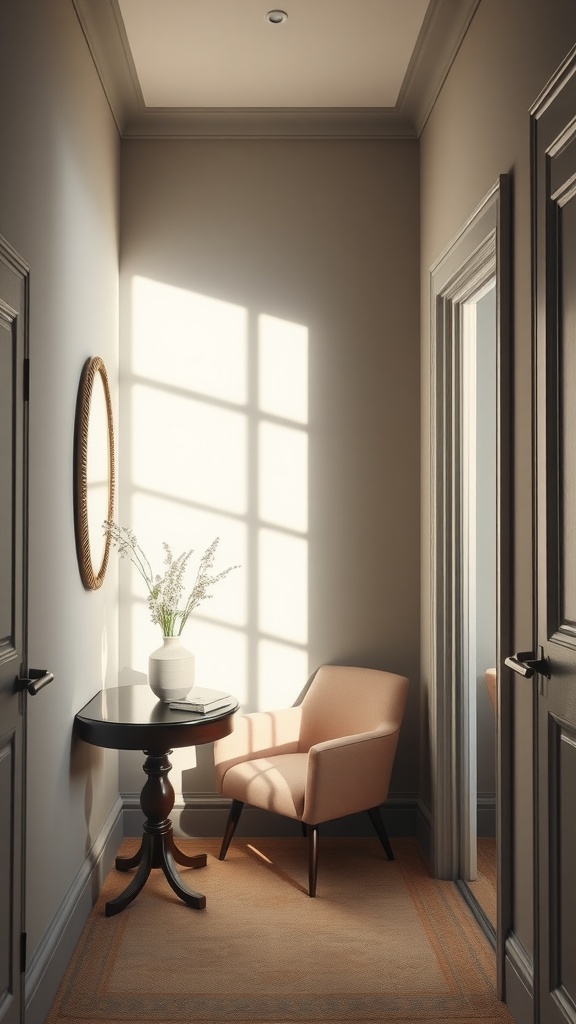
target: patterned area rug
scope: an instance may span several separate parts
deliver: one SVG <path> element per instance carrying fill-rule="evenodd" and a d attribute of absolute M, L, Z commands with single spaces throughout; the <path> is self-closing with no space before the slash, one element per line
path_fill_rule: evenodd
<path fill-rule="evenodd" d="M 317 898 L 307 896 L 306 842 L 302 839 L 235 839 L 224 862 L 217 861 L 219 839 L 176 840 L 186 853 L 208 852 L 208 866 L 199 870 L 182 869 L 183 879 L 208 897 L 205 911 L 189 909 L 173 894 L 161 872 L 155 869 L 139 896 L 121 915 L 105 918 L 104 902 L 122 892 L 131 876 L 112 871 L 106 879 L 45 1024 L 99 1024 L 126 1021 L 150 1024 L 329 1024 L 401 1022 L 470 1024 L 512 1021 L 507 1009 L 495 997 L 494 953 L 453 884 L 431 879 L 415 840 L 394 840 L 395 862 L 387 861 L 377 839 L 321 839 Z M 135 852 L 137 840 L 124 840 L 121 851 L 124 856 Z"/>

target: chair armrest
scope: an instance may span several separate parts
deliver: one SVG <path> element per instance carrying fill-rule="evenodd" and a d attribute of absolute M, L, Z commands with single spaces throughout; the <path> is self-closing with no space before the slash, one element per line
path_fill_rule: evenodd
<path fill-rule="evenodd" d="M 303 819 L 307 823 L 314 824 L 378 806 L 386 799 L 399 735 L 399 725 L 365 733 L 328 740 L 310 747 Z"/>
<path fill-rule="evenodd" d="M 300 706 L 262 712 L 256 712 L 237 717 L 234 721 L 234 731 L 228 736 L 214 742 L 214 756 L 217 790 L 221 792 L 223 778 L 228 769 L 237 763 L 277 754 L 297 752 L 298 746 L 302 711 Z"/>

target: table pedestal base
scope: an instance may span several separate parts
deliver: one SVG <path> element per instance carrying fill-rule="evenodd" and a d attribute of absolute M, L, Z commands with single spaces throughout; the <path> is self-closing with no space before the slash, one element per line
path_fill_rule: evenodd
<path fill-rule="evenodd" d="M 106 916 L 112 916 L 124 910 L 143 888 L 152 868 L 161 868 L 169 884 L 178 897 L 194 909 L 203 909 L 206 905 L 206 897 L 185 886 L 175 864 L 195 868 L 206 866 L 207 854 L 200 854 L 190 857 L 181 852 L 174 842 L 172 826 L 169 815 L 173 807 L 175 794 L 167 775 L 172 766 L 168 759 L 170 750 L 160 754 L 144 752 L 148 755 L 143 768 L 149 778 L 142 789 L 140 801 L 142 809 L 146 816 L 140 849 L 133 857 L 117 857 L 115 864 L 117 871 L 127 871 L 137 867 L 137 873 L 122 894 L 104 905 Z"/>

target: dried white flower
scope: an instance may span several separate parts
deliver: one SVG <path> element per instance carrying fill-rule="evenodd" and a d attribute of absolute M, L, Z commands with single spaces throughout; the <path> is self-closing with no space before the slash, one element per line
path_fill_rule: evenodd
<path fill-rule="evenodd" d="M 128 557 L 143 579 L 148 590 L 148 602 L 152 623 L 161 626 L 163 637 L 180 635 L 191 612 L 203 601 L 213 597 L 207 590 L 239 566 L 232 566 L 214 575 L 211 574 L 219 541 L 217 536 L 201 557 L 193 588 L 183 602 L 186 570 L 194 549 L 183 552 L 175 558 L 169 545 L 163 541 L 165 573 L 154 575 L 147 557 L 139 545 L 133 531 L 112 521 L 105 521 L 103 525 L 105 535 L 109 537 L 113 546 L 117 548 L 120 557 Z"/>

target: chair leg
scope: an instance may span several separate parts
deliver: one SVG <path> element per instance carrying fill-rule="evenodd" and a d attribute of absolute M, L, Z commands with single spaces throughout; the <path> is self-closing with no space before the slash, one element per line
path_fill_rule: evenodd
<path fill-rule="evenodd" d="M 367 810 L 368 815 L 386 853 L 389 860 L 394 860 L 394 855 L 378 806 Z"/>
<path fill-rule="evenodd" d="M 318 864 L 318 825 L 314 824 L 307 824 L 308 855 L 309 892 L 309 897 L 315 897 L 316 893 L 317 870 Z"/>
<path fill-rule="evenodd" d="M 224 860 L 227 851 L 239 820 L 242 810 L 244 806 L 244 802 L 234 799 L 233 798 L 225 830 L 219 855 L 219 860 Z"/>

